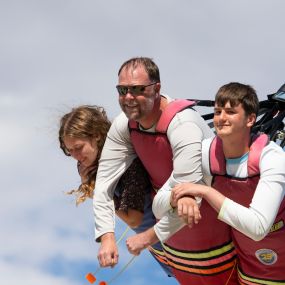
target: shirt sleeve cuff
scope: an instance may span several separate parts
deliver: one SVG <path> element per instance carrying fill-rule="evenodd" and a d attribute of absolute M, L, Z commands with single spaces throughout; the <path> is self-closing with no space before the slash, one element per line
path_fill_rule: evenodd
<path fill-rule="evenodd" d="M 219 212 L 218 217 L 219 220 L 224 220 L 225 214 L 226 209 L 228 204 L 230 204 L 231 200 L 227 198 L 226 197 Z"/>

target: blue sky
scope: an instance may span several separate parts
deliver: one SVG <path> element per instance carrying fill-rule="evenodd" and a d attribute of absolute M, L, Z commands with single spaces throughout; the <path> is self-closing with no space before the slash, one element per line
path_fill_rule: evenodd
<path fill-rule="evenodd" d="M 186 0 L 124 0 L 118 1 L 80 0 L 24 0 L 0 0 L 0 170 L 1 176 L 0 233 L 0 282 L 6 285 L 24 284 L 29 285 L 77 285 L 88 284 L 84 277 L 87 272 L 94 272 L 98 265 L 96 257 L 98 246 L 94 241 L 94 225 L 91 200 L 76 208 L 73 199 L 63 193 L 77 186 L 80 180 L 77 174 L 75 162 L 63 155 L 58 146 L 57 135 L 59 118 L 73 107 L 82 104 L 97 104 L 105 107 L 111 120 L 120 112 L 115 87 L 117 80 L 117 72 L 122 62 L 134 56 L 148 56 L 153 58 L 160 68 L 163 92 L 175 98 L 192 98 L 213 99 L 215 93 L 220 86 L 231 81 L 237 81 L 253 85 L 262 99 L 279 88 L 284 82 L 285 51 L 284 28 L 285 1 L 281 0 L 264 1 L 260 0 L 245 1 L 211 0 L 200 1 Z M 156 284 L 173 285 L 177 283 L 172 279 L 167 278 L 147 253 L 142 253 L 113 284 Z M 99 271 L 97 278 L 109 281 L 130 259 L 123 241 L 120 246 L 120 262 L 117 269 Z M 126 226 L 118 221 L 117 231 L 118 237 Z"/>

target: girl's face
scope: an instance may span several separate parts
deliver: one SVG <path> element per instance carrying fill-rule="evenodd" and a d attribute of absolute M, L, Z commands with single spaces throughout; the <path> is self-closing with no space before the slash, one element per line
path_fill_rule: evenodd
<path fill-rule="evenodd" d="M 92 165 L 96 159 L 98 154 L 98 150 L 97 143 L 98 139 L 96 138 L 91 139 L 89 138 L 82 138 L 68 137 L 66 136 L 63 140 L 66 147 L 71 156 L 82 164 L 83 166 L 88 167 Z"/>

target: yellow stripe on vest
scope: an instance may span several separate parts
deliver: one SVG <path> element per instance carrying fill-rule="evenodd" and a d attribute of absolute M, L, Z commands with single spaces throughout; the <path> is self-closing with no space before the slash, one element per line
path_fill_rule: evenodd
<path fill-rule="evenodd" d="M 206 251 L 208 252 L 202 251 L 204 252 L 183 252 L 175 250 L 171 248 L 165 244 L 163 244 L 163 247 L 166 252 L 174 256 L 189 259 L 207 259 L 212 258 L 216 256 L 220 256 L 226 253 L 226 254 L 234 249 L 234 246 L 232 242 L 230 242 L 230 243 L 217 249 Z"/>
<path fill-rule="evenodd" d="M 168 265 L 168 261 L 165 255 L 164 251 L 159 250 L 154 248 L 150 246 L 149 245 L 148 250 L 153 253 L 154 257 L 160 262 L 165 264 Z"/>
<path fill-rule="evenodd" d="M 241 284 L 254 285 L 285 285 L 285 281 L 279 281 L 269 280 L 265 280 L 257 278 L 250 277 L 244 274 L 238 269 L 238 277 Z"/>
<path fill-rule="evenodd" d="M 211 275 L 217 274 L 225 271 L 234 267 L 236 263 L 235 260 L 221 266 L 209 269 L 205 269 L 195 268 L 187 266 L 179 265 L 168 260 L 168 264 L 172 267 L 179 270 L 195 274 L 204 275 L 208 276 Z"/>
<path fill-rule="evenodd" d="M 163 244 L 163 248 L 169 265 L 174 268 L 183 271 L 195 274 L 205 275 L 209 276 L 223 272 L 235 266 L 236 258 L 236 252 L 232 242 L 227 243 L 229 244 L 224 244 L 217 248 L 211 250 L 198 252 L 191 252 L 179 251 L 172 248 L 165 244 Z"/>

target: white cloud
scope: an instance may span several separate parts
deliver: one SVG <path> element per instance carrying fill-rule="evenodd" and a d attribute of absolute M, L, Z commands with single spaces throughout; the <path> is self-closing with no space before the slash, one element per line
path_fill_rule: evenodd
<path fill-rule="evenodd" d="M 10 262 L 7 262 L 0 260 L 0 268 L 1 281 L 7 285 L 14 285 L 20 283 L 27 285 L 39 285 L 37 284 L 48 285 L 52 284 L 55 285 L 77 285 L 78 283 L 67 277 L 58 277 L 48 273 L 41 271 L 34 267 L 27 266 L 24 264 L 14 264 Z"/>

